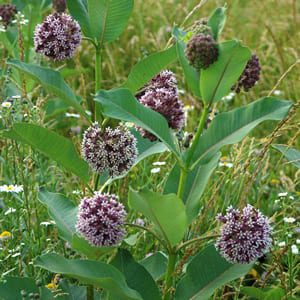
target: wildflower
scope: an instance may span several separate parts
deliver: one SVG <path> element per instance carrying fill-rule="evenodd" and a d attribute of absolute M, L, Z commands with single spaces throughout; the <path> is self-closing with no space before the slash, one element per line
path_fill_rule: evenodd
<path fill-rule="evenodd" d="M 208 35 L 212 36 L 213 35 L 212 30 L 210 26 L 208 26 L 208 23 L 206 19 L 202 19 L 195 22 L 192 27 L 192 31 L 193 35 L 203 34 L 204 35 Z"/>
<path fill-rule="evenodd" d="M 72 58 L 76 50 L 81 42 L 81 30 L 79 25 L 77 21 L 73 20 L 72 17 L 64 13 L 61 14 L 55 13 L 46 17 L 43 23 L 36 26 L 34 38 L 35 51 L 44 55 L 56 61 L 59 61 Z"/>
<path fill-rule="evenodd" d="M 236 94 L 234 92 L 230 92 L 228 95 L 223 97 L 222 100 L 225 101 L 230 101 L 234 99 L 232 98 L 234 98 Z"/>
<path fill-rule="evenodd" d="M 0 5 L 0 11 L 1 21 L 3 24 L 5 28 L 11 23 L 14 17 L 17 12 L 17 9 L 15 5 L 11 4 L 4 4 Z"/>
<path fill-rule="evenodd" d="M 23 187 L 21 184 L 20 186 L 16 185 L 2 185 L 4 186 L 0 186 L 0 192 L 14 193 L 18 193 L 23 192 Z"/>
<path fill-rule="evenodd" d="M 8 215 L 12 213 L 16 212 L 16 209 L 12 208 L 8 208 L 6 212 L 5 211 L 4 215 Z"/>
<path fill-rule="evenodd" d="M 29 21 L 27 18 L 26 20 L 24 14 L 20 13 L 22 12 L 17 12 L 16 16 L 15 14 L 15 19 L 10 23 L 14 24 L 27 25 Z"/>
<path fill-rule="evenodd" d="M 161 169 L 162 168 L 157 167 L 159 168 L 155 168 L 151 169 L 150 173 L 151 172 L 153 174 L 159 173 Z"/>
<path fill-rule="evenodd" d="M 280 180 L 276 179 L 273 179 L 270 181 L 271 185 L 276 185 L 280 184 Z"/>
<path fill-rule="evenodd" d="M 278 193 L 278 197 L 285 197 L 289 194 L 286 192 L 281 192 L 283 193 Z"/>
<path fill-rule="evenodd" d="M 21 99 L 21 96 L 19 95 L 15 95 L 11 97 L 12 99 L 17 100 Z"/>
<path fill-rule="evenodd" d="M 273 94 L 276 96 L 279 96 L 283 94 L 284 93 L 280 90 L 274 90 Z"/>
<path fill-rule="evenodd" d="M 0 240 L 3 239 L 7 239 L 11 237 L 13 235 L 8 231 L 3 231 L 0 235 Z"/>
<path fill-rule="evenodd" d="M 226 162 L 219 162 L 219 166 L 221 167 L 225 166 L 223 167 L 232 168 L 233 167 L 233 163 L 228 162 L 224 161 Z"/>
<path fill-rule="evenodd" d="M 12 105 L 12 103 L 7 101 L 5 101 L 0 105 L 4 108 L 10 108 Z"/>
<path fill-rule="evenodd" d="M 67 4 L 66 5 L 66 0 L 54 0 L 52 1 L 53 3 L 53 7 L 58 13 L 62 13 L 65 12 Z"/>
<path fill-rule="evenodd" d="M 219 51 L 218 46 L 212 36 L 203 34 L 197 34 L 191 38 L 187 44 L 185 52 L 187 58 L 189 62 L 194 68 L 198 70 L 202 69 L 206 69 L 218 59 Z"/>
<path fill-rule="evenodd" d="M 293 254 L 298 255 L 299 254 L 299 250 L 297 246 L 297 245 L 293 244 L 291 247 L 291 250 Z"/>
<path fill-rule="evenodd" d="M 84 198 L 81 202 L 78 213 L 76 228 L 79 233 L 93 246 L 113 246 L 119 243 L 125 237 L 125 231 L 123 227 L 126 216 L 127 215 L 123 205 L 118 200 L 117 196 L 112 194 L 113 195 L 96 193 L 92 198 Z"/>
<path fill-rule="evenodd" d="M 233 263 L 248 263 L 264 255 L 270 247 L 272 242 L 271 235 L 271 228 L 268 219 L 252 206 L 248 204 L 242 211 L 234 209 L 232 206 L 228 207 L 224 216 L 220 214 L 216 218 L 223 223 L 221 231 L 221 235 L 217 240 L 215 245 L 217 250 L 219 250 L 222 256 L 227 260 Z"/>
<path fill-rule="evenodd" d="M 68 113 L 68 112 L 64 115 L 67 117 L 73 118 L 71 117 L 76 118 L 80 118 L 80 115 L 78 114 L 72 113 Z"/>
<path fill-rule="evenodd" d="M 119 176 L 125 173 L 133 166 L 138 154 L 136 143 L 137 143 L 136 139 L 125 126 L 119 126 L 114 129 L 107 127 L 103 132 L 99 127 L 97 122 L 96 122 L 85 131 L 82 144 L 82 154 L 84 158 L 95 171 L 99 173 L 106 171 L 113 177 Z"/>
<path fill-rule="evenodd" d="M 144 226 L 145 224 L 144 220 L 140 218 L 137 218 L 134 223 L 135 224 L 140 226 Z"/>
<path fill-rule="evenodd" d="M 233 90 L 237 93 L 241 93 L 240 92 L 242 88 L 247 92 L 259 81 L 260 77 L 260 72 L 261 70 L 259 60 L 258 58 L 254 53 L 248 62 L 246 66 L 238 81 L 232 89 Z"/>
<path fill-rule="evenodd" d="M 299 244 L 300 244 L 300 239 L 296 239 L 296 243 Z"/>
<path fill-rule="evenodd" d="M 169 127 L 175 130 L 180 130 L 184 126 L 185 122 L 185 116 L 183 102 L 179 99 L 176 79 L 173 72 L 167 71 L 162 71 L 148 83 L 142 92 L 138 93 L 137 98 L 141 104 L 159 113 L 165 117 L 168 123 Z M 142 128 L 138 128 L 142 136 L 149 139 L 153 141 L 156 140 L 156 137 Z"/>
<path fill-rule="evenodd" d="M 286 242 L 284 241 L 280 242 L 278 244 L 279 247 L 285 247 L 286 246 Z"/>
<path fill-rule="evenodd" d="M 296 199 L 292 196 L 289 196 L 290 201 L 291 200 L 292 200 Z"/>
<path fill-rule="evenodd" d="M 41 226 L 45 226 L 48 227 L 50 225 L 55 225 L 56 224 L 55 221 L 51 221 L 53 220 L 49 221 L 44 221 L 40 223 Z"/>
<path fill-rule="evenodd" d="M 291 217 L 286 217 L 283 219 L 285 223 L 293 223 L 297 220 L 295 218 Z"/>
<path fill-rule="evenodd" d="M 153 162 L 153 164 L 151 165 L 157 166 L 161 166 L 166 165 L 166 162 L 162 162 L 158 161 L 157 162 Z"/>

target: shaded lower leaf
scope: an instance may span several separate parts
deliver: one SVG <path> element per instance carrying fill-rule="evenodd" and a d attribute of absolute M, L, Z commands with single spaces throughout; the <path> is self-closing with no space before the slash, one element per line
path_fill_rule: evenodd
<path fill-rule="evenodd" d="M 175 294 L 175 300 L 206 300 L 213 294 L 215 290 L 223 286 L 223 285 L 243 276 L 249 271 L 253 264 L 232 264 L 228 262 L 218 253 L 213 245 L 210 245 L 194 257 L 190 262 L 187 267 L 186 273 L 179 282 Z"/>
<path fill-rule="evenodd" d="M 131 255 L 130 252 L 124 249 L 119 249 L 117 254 L 111 263 L 114 266 L 121 272 L 124 274 L 127 283 L 129 287 L 139 292 L 142 297 L 142 299 L 147 300 L 157 300 L 161 299 L 160 292 L 154 280 L 148 271 L 140 264 L 135 261 Z"/>
<path fill-rule="evenodd" d="M 128 300 L 142 300 L 141 296 L 135 291 L 129 288 L 123 275 L 114 267 L 110 265 L 96 261 L 88 260 L 70 260 L 54 253 L 52 254 L 46 254 L 39 257 L 35 260 L 35 265 L 51 272 L 65 275 L 77 279 L 84 284 L 89 284 L 108 290 L 110 294 L 121 299 Z"/>

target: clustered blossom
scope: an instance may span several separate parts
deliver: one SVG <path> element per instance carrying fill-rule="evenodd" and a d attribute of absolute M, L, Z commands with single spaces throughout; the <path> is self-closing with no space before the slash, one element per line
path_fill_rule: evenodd
<path fill-rule="evenodd" d="M 84 158 L 95 171 L 99 173 L 106 171 L 113 177 L 119 176 L 125 173 L 133 166 L 138 154 L 136 139 L 125 126 L 118 126 L 117 128 L 113 129 L 109 127 L 102 131 L 97 122 L 96 122 L 85 131 L 82 144 L 82 154 Z"/>
<path fill-rule="evenodd" d="M 206 19 L 202 19 L 195 22 L 192 27 L 192 31 L 194 35 L 202 34 L 207 35 L 213 36 L 212 30 L 210 26 L 208 26 L 208 23 Z"/>
<path fill-rule="evenodd" d="M 232 90 L 234 90 L 238 93 L 240 93 L 242 88 L 247 92 L 259 81 L 261 69 L 259 59 L 254 53 L 251 58 L 248 62 L 243 72 L 235 86 L 233 86 Z"/>
<path fill-rule="evenodd" d="M 184 107 L 182 102 L 179 98 L 178 90 L 177 86 L 177 82 L 173 72 L 169 71 L 162 71 L 147 84 L 143 91 L 138 94 L 137 98 L 141 104 L 159 113 L 165 117 L 168 123 L 169 127 L 175 130 L 179 130 L 183 127 L 185 122 L 185 118 Z M 156 137 L 142 128 L 138 128 L 143 137 L 145 137 L 153 141 L 156 140 Z"/>
<path fill-rule="evenodd" d="M 54 0 L 52 1 L 53 3 L 53 7 L 55 10 L 56 11 L 59 13 L 61 13 L 65 12 L 67 6 L 66 1 L 67 0 Z"/>
<path fill-rule="evenodd" d="M 119 243 L 124 237 L 126 232 L 123 227 L 127 213 L 126 212 L 123 205 L 119 202 L 117 196 L 112 194 L 113 195 L 96 193 L 92 198 L 84 198 L 81 202 L 78 213 L 77 218 L 76 230 L 93 246 L 113 246 Z"/>
<path fill-rule="evenodd" d="M 221 230 L 221 236 L 217 239 L 216 248 L 227 261 L 234 263 L 241 263 L 246 264 L 264 255 L 268 250 L 272 244 L 271 231 L 271 227 L 269 223 L 268 218 L 263 215 L 251 205 L 247 205 L 242 211 L 233 208 L 232 206 L 228 207 L 224 216 L 220 214 L 216 218 L 224 224 Z"/>
<path fill-rule="evenodd" d="M 218 59 L 219 51 L 218 46 L 216 42 L 211 35 L 204 34 L 200 33 L 201 34 L 194 35 L 189 41 L 186 46 L 185 54 L 191 66 L 198 70 L 202 69 L 206 69 Z"/>
<path fill-rule="evenodd" d="M 64 13 L 54 13 L 54 14 L 47 16 L 43 23 L 36 26 L 34 38 L 35 51 L 44 55 L 56 61 L 59 61 L 72 58 L 76 50 L 80 45 L 82 36 L 80 26 L 77 21 L 73 20 L 72 17 Z"/>
<path fill-rule="evenodd" d="M 1 24 L 2 22 L 5 28 L 12 22 L 12 21 L 17 12 L 17 9 L 15 5 L 11 4 L 2 4 L 4 5 L 0 5 L 0 14 Z"/>

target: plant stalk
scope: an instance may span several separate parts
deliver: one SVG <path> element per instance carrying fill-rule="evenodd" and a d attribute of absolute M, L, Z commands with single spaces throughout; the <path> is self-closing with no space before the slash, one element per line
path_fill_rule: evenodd
<path fill-rule="evenodd" d="M 176 263 L 177 253 L 175 252 L 169 252 L 169 254 L 167 270 L 165 282 L 165 288 L 163 300 L 170 300 L 172 297 L 172 290 L 174 279 L 174 274 Z"/>
<path fill-rule="evenodd" d="M 93 285 L 88 285 L 87 288 L 87 300 L 94 300 L 94 289 Z"/>
<path fill-rule="evenodd" d="M 181 171 L 179 184 L 178 188 L 177 195 L 180 199 L 182 199 L 184 192 L 184 188 L 187 177 L 187 170 L 183 168 L 181 168 Z"/>
<path fill-rule="evenodd" d="M 102 50 L 101 46 L 98 45 L 95 47 L 96 51 L 95 70 L 95 96 L 100 89 L 101 89 L 102 71 L 102 61 L 101 54 Z M 93 121 L 96 121 L 101 118 L 102 119 L 101 107 L 99 103 L 95 102 L 94 102 Z"/>

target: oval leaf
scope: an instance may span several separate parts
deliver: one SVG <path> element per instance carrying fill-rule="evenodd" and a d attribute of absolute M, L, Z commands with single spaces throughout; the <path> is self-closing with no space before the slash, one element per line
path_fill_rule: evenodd
<path fill-rule="evenodd" d="M 68 260 L 63 257 L 53 253 L 54 254 L 46 254 L 39 257 L 35 260 L 35 265 L 54 273 L 66 275 L 73 278 L 78 279 L 81 283 L 94 285 L 96 287 L 103 288 L 109 291 L 111 295 L 119 298 L 117 299 L 132 300 L 142 300 L 141 296 L 135 291 L 129 288 L 126 283 L 124 276 L 113 266 L 100 262 L 88 260 Z"/>
<path fill-rule="evenodd" d="M 185 233 L 187 226 L 187 218 L 184 205 L 181 199 L 176 196 L 175 194 L 163 195 L 147 190 L 146 189 L 138 192 L 131 189 L 129 193 L 129 203 L 130 207 L 146 216 L 150 220 L 156 225 L 157 229 L 161 236 L 173 246 L 174 246 L 180 241 L 181 241 Z"/>
<path fill-rule="evenodd" d="M 246 47 L 241 45 L 241 43 L 235 40 L 231 41 L 227 41 L 223 43 L 219 44 L 219 56 L 217 61 L 208 68 L 201 70 L 200 83 L 200 88 L 202 97 L 204 102 L 208 103 L 212 103 L 220 100 L 229 93 L 232 87 L 237 81 L 242 73 L 247 63 L 250 58 L 251 54 L 250 50 Z"/>
<path fill-rule="evenodd" d="M 227 8 L 225 7 L 219 7 L 213 12 L 209 18 L 208 23 L 212 30 L 214 39 L 217 41 L 225 25 L 226 19 L 226 12 Z"/>
<path fill-rule="evenodd" d="M 210 245 L 194 257 L 187 266 L 186 275 L 179 281 L 175 295 L 175 300 L 206 300 L 213 294 L 216 289 L 233 280 L 244 276 L 249 271 L 253 264 L 232 264 L 228 262 L 218 253 L 213 245 Z"/>

